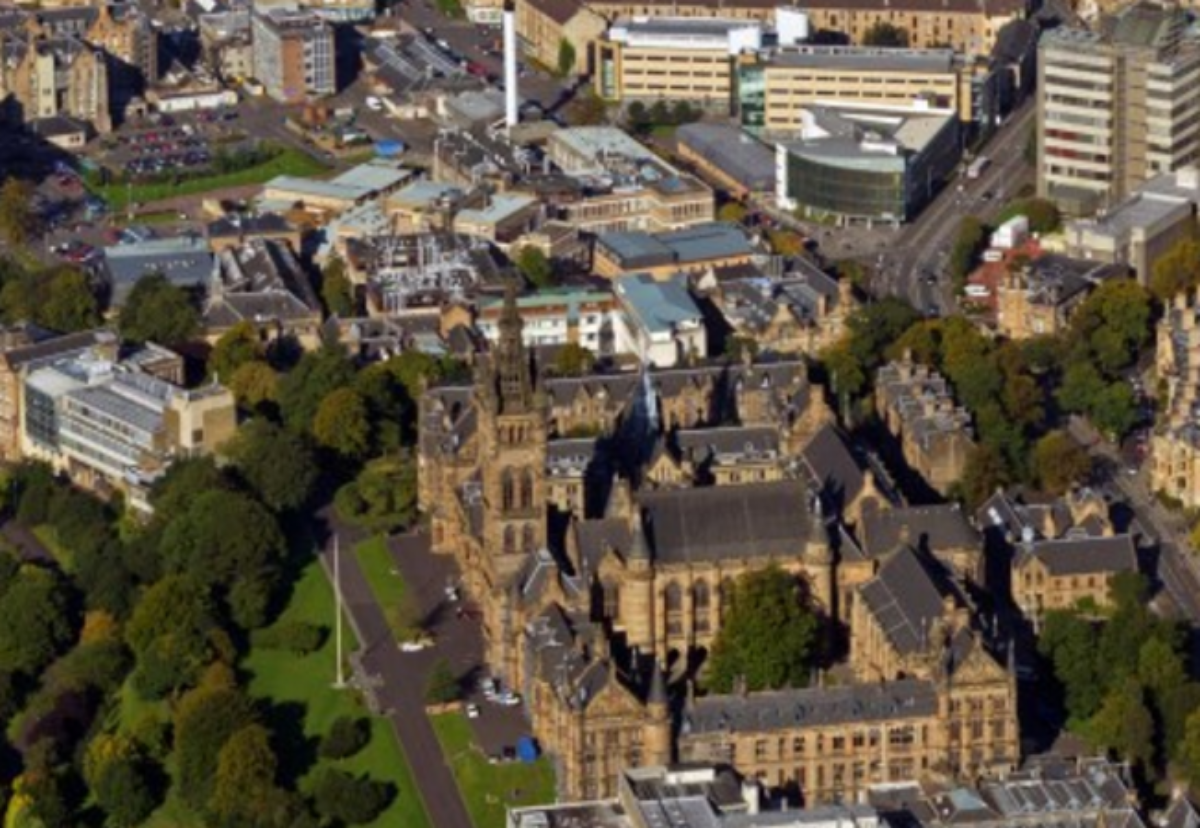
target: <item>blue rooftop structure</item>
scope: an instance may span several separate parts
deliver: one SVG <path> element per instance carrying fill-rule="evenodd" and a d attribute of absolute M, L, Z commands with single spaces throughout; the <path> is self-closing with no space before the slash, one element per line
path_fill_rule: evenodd
<path fill-rule="evenodd" d="M 702 313 L 690 294 L 686 276 L 677 274 L 666 280 L 659 281 L 647 274 L 636 274 L 619 278 L 614 283 L 615 289 L 646 331 L 651 334 L 672 334 L 681 323 L 698 323 L 702 321 Z"/>
<path fill-rule="evenodd" d="M 627 271 L 672 264 L 686 264 L 705 261 L 750 256 L 754 250 L 743 231 L 735 225 L 722 222 L 713 222 L 666 233 L 622 232 L 602 234 L 596 243 L 608 257 L 616 261 Z"/>

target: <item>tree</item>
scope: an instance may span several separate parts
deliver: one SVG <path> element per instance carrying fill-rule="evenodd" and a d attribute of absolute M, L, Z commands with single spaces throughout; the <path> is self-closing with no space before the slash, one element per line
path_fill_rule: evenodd
<path fill-rule="evenodd" d="M 594 370 L 595 358 L 591 351 L 577 343 L 569 342 L 562 346 L 556 355 L 554 365 L 554 374 L 563 377 L 581 377 L 589 374 Z"/>
<path fill-rule="evenodd" d="M 240 474 L 250 485 L 267 506 L 278 512 L 297 509 L 307 501 L 316 483 L 319 471 L 314 455 L 305 439 L 260 417 L 243 426 L 226 450 Z"/>
<path fill-rule="evenodd" d="M 34 206 L 35 187 L 31 182 L 9 175 L 0 189 L 0 235 L 9 247 L 20 248 L 37 232 L 38 219 Z"/>
<path fill-rule="evenodd" d="M 719 221 L 735 224 L 741 224 L 745 221 L 748 214 L 747 208 L 739 202 L 731 201 L 725 204 L 718 210 L 717 217 Z"/>
<path fill-rule="evenodd" d="M 960 289 L 974 266 L 978 255 L 986 237 L 986 229 L 978 218 L 968 215 L 961 220 L 958 232 L 947 263 L 947 268 L 955 285 Z"/>
<path fill-rule="evenodd" d="M 439 658 L 433 665 L 427 679 L 425 691 L 425 699 L 428 704 L 444 704 L 456 701 L 459 697 L 461 692 L 459 680 L 446 658 Z"/>
<path fill-rule="evenodd" d="M 1138 409 L 1136 397 L 1132 388 L 1127 382 L 1118 381 L 1109 385 L 1096 401 L 1089 414 L 1091 423 L 1112 439 L 1119 441 L 1131 430 L 1138 420 Z"/>
<path fill-rule="evenodd" d="M 1042 632 L 1038 641 L 1038 652 L 1050 660 L 1057 680 L 1063 687 L 1066 711 L 1071 721 L 1077 724 L 1088 720 L 1100 706 L 1103 692 L 1097 668 L 1096 655 L 1098 643 L 1095 629 L 1091 623 L 1070 611 L 1050 611 L 1044 616 Z"/>
<path fill-rule="evenodd" d="M 313 421 L 312 432 L 317 443 L 347 459 L 358 460 L 366 457 L 371 445 L 371 427 L 365 402 L 357 392 L 350 388 L 342 388 L 333 391 L 321 401 Z"/>
<path fill-rule="evenodd" d="M 366 719 L 341 716 L 334 721 L 329 732 L 321 741 L 319 750 L 320 756 L 331 759 L 342 759 L 350 757 L 365 747 L 370 738 L 370 722 Z"/>
<path fill-rule="evenodd" d="M 574 96 L 564 111 L 565 120 L 572 126 L 592 126 L 606 123 L 608 115 L 605 101 L 595 91 L 591 85 L 585 85 L 575 91 Z"/>
<path fill-rule="evenodd" d="M 257 328 L 251 322 L 244 320 L 235 324 L 219 338 L 208 357 L 208 374 L 227 384 L 239 368 L 247 364 L 262 359 L 264 352 Z"/>
<path fill-rule="evenodd" d="M 368 464 L 354 481 L 340 488 L 335 497 L 335 509 L 341 519 L 374 532 L 392 532 L 407 528 L 416 519 L 416 501 L 417 485 L 416 466 L 411 457 L 403 456 L 397 459 L 381 459 Z"/>
<path fill-rule="evenodd" d="M 391 785 L 363 777 L 355 777 L 337 769 L 327 769 L 319 774 L 313 787 L 314 799 L 317 811 L 328 819 L 336 820 L 349 825 L 358 825 L 373 822 L 388 805 L 394 795 Z"/>
<path fill-rule="evenodd" d="M 520 273 L 532 284 L 539 289 L 543 289 L 553 286 L 555 281 L 552 264 L 541 249 L 530 245 L 521 248 L 516 255 L 515 264 Z"/>
<path fill-rule="evenodd" d="M 1011 476 L 1004 455 L 994 446 L 985 443 L 974 447 L 968 455 L 961 483 L 963 496 L 968 504 L 974 507 L 982 504 L 998 490 L 1011 482 Z"/>
<path fill-rule="evenodd" d="M 1053 495 L 1060 495 L 1084 478 L 1091 471 L 1091 461 L 1087 451 L 1080 446 L 1063 430 L 1056 430 L 1045 435 L 1035 444 L 1033 455 L 1033 470 L 1039 485 L 1044 492 Z"/>
<path fill-rule="evenodd" d="M 1200 708 L 1198 708 L 1188 716 L 1182 741 L 1179 751 L 1189 780 L 1194 784 L 1200 780 Z"/>
<path fill-rule="evenodd" d="M 335 253 L 328 260 L 322 270 L 322 280 L 321 291 L 327 312 L 331 315 L 343 318 L 350 318 L 357 315 L 358 305 L 354 287 L 347 274 L 345 261 Z"/>
<path fill-rule="evenodd" d="M 72 332 L 94 327 L 100 323 L 99 305 L 86 273 L 74 268 L 56 268 L 40 278 L 45 279 L 44 299 L 39 300 L 35 311 L 27 317 L 53 330 L 64 332 Z"/>
<path fill-rule="evenodd" d="M 734 586 L 728 609 L 713 646 L 708 672 L 708 683 L 714 692 L 731 693 L 740 679 L 749 691 L 804 685 L 816 661 L 819 623 L 808 596 L 795 577 L 773 565 L 741 576 Z"/>
<path fill-rule="evenodd" d="M 1192 234 L 1177 242 L 1162 256 L 1154 264 L 1150 281 L 1150 291 L 1161 302 L 1167 302 L 1178 293 L 1195 288 L 1200 282 L 1200 240 Z"/>
<path fill-rule="evenodd" d="M 890 48 L 907 48 L 909 44 L 909 32 L 905 29 L 881 20 L 873 24 L 865 33 L 863 39 L 863 45 Z"/>
<path fill-rule="evenodd" d="M 1133 279 L 1107 279 L 1081 304 L 1072 320 L 1071 334 L 1076 343 L 1089 349 L 1097 366 L 1110 378 L 1115 378 L 1118 373 L 1133 363 L 1142 348 L 1150 338 L 1152 311 L 1150 294 Z"/>
<path fill-rule="evenodd" d="M 164 274 L 157 272 L 144 276 L 137 281 L 120 311 L 119 324 L 122 337 L 135 342 L 153 342 L 172 347 L 188 341 L 200 331 L 200 318 L 191 298 L 185 290 L 171 283 Z"/>
<path fill-rule="evenodd" d="M 109 824 L 118 828 L 135 828 L 144 824 L 149 815 L 160 805 L 153 778 L 146 762 L 135 757 L 128 757 L 114 760 L 103 765 L 96 777 L 89 785 L 97 803 L 107 815 Z"/>
<path fill-rule="evenodd" d="M 181 700 L 175 714 L 175 756 L 177 772 L 177 788 L 186 802 L 195 809 L 202 809 L 212 800 L 216 784 L 221 752 L 227 741 L 238 731 L 255 723 L 252 705 L 245 695 L 235 688 L 202 686 L 188 692 Z"/>
<path fill-rule="evenodd" d="M 74 611 L 69 586 L 51 570 L 26 566 L 0 599 L 0 618 L 6 619 L 0 626 L 0 670 L 35 677 L 70 644 L 76 632 Z"/>
<path fill-rule="evenodd" d="M 218 753 L 212 796 L 208 804 L 209 810 L 227 825 L 267 826 L 281 797 L 274 783 L 278 762 L 270 743 L 270 733 L 260 724 L 249 724 L 234 732 L 221 747 Z"/>
<path fill-rule="evenodd" d="M 279 378 L 275 371 L 264 361 L 255 360 L 245 363 L 236 369 L 227 385 L 241 406 L 252 411 L 260 410 L 265 406 L 278 400 L 279 392 Z"/>
<path fill-rule="evenodd" d="M 1155 731 L 1153 718 L 1145 703 L 1143 690 L 1135 678 L 1129 678 L 1112 689 L 1106 696 L 1101 707 L 1088 726 L 1088 737 L 1093 746 L 1114 752 L 1124 760 L 1150 771 L 1154 753 L 1154 739 Z"/>
<path fill-rule="evenodd" d="M 793 231 L 782 229 L 771 229 L 766 232 L 767 240 L 772 250 L 776 255 L 792 258 L 799 256 L 804 252 L 804 241 L 802 237 Z"/>
<path fill-rule="evenodd" d="M 574 45 L 565 37 L 560 40 L 557 58 L 557 74 L 561 77 L 566 77 L 574 73 L 576 62 L 576 51 Z"/>
<path fill-rule="evenodd" d="M 1058 230 L 1061 220 L 1060 214 L 1056 205 L 1050 200 L 1038 198 L 1029 198 L 1015 201 L 1008 205 L 1000 214 L 995 223 L 1001 224 L 1017 216 L 1024 216 L 1028 220 L 1030 232 L 1042 234 L 1052 233 Z"/>
<path fill-rule="evenodd" d="M 304 431 L 310 430 L 318 408 L 326 397 L 335 390 L 350 385 L 354 378 L 354 369 L 341 347 L 327 345 L 314 352 L 305 353 L 293 369 L 284 375 L 278 386 L 278 402 L 286 424 L 292 428 Z"/>
<path fill-rule="evenodd" d="M 154 483 L 150 493 L 150 501 L 157 515 L 174 516 L 185 512 L 196 498 L 207 492 L 218 489 L 228 489 L 232 487 L 231 482 L 217 466 L 211 456 L 181 459 L 171 464 L 163 476 Z"/>
<path fill-rule="evenodd" d="M 158 697 L 170 690 L 194 683 L 204 667 L 214 659 L 215 651 L 210 639 L 215 622 L 208 590 L 194 578 L 174 574 L 162 579 L 148 590 L 136 606 L 125 631 L 126 640 L 139 662 L 132 682 L 142 695 L 151 698 Z"/>

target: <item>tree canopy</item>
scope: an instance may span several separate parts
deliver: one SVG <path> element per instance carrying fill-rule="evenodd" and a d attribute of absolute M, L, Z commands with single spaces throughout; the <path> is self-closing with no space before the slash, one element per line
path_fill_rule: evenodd
<path fill-rule="evenodd" d="M 880 20 L 868 28 L 863 37 L 863 44 L 869 46 L 892 48 L 908 48 L 910 39 L 908 31 L 902 27 Z"/>
<path fill-rule="evenodd" d="M 39 219 L 33 204 L 35 188 L 31 182 L 9 175 L 0 188 L 0 237 L 11 247 L 23 247 L 38 230 Z"/>
<path fill-rule="evenodd" d="M 238 369 L 244 365 L 264 358 L 264 351 L 258 331 L 252 322 L 244 320 L 237 323 L 224 333 L 217 341 L 209 355 L 207 365 L 209 374 L 218 378 L 221 382 L 228 383 Z"/>
<path fill-rule="evenodd" d="M 319 474 L 316 459 L 307 441 L 300 435 L 282 428 L 263 418 L 257 418 L 244 425 L 226 450 L 238 472 L 268 507 L 278 511 L 290 511 L 298 508 L 306 502 L 313 490 Z"/>
<path fill-rule="evenodd" d="M 518 251 L 514 263 L 521 274 L 534 286 L 540 289 L 552 287 L 556 282 L 551 262 L 540 248 L 527 244 Z"/>
<path fill-rule="evenodd" d="M 707 671 L 707 684 L 716 693 L 730 693 L 740 679 L 748 691 L 775 689 L 806 684 L 817 660 L 820 623 L 801 581 L 774 565 L 742 575 L 736 582 L 713 647 Z"/>
<path fill-rule="evenodd" d="M 358 302 L 354 287 L 348 276 L 344 260 L 334 253 L 327 261 L 322 270 L 321 293 L 328 314 L 344 318 L 351 318 L 358 314 Z"/>
<path fill-rule="evenodd" d="M 183 288 L 173 285 L 163 273 L 151 273 L 138 280 L 120 310 L 119 325 L 122 337 L 135 342 L 153 342 L 171 347 L 184 343 L 196 336 L 200 329 L 200 317 L 191 297 Z"/>

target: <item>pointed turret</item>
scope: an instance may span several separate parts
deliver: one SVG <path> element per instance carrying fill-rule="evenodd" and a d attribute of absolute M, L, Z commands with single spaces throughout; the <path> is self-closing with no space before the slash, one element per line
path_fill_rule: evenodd
<path fill-rule="evenodd" d="M 498 324 L 499 338 L 493 358 L 494 362 L 493 373 L 496 385 L 497 399 L 501 413 L 523 413 L 531 408 L 533 400 L 533 386 L 528 358 L 523 341 L 523 322 L 517 304 L 517 288 L 515 280 L 511 280 L 506 284 L 503 310 Z"/>
<path fill-rule="evenodd" d="M 654 658 L 650 683 L 646 703 L 649 720 L 647 724 L 645 741 L 646 753 L 646 764 L 668 764 L 672 761 L 671 748 L 671 716 L 666 681 L 658 659 Z"/>
<path fill-rule="evenodd" d="M 647 563 L 651 562 L 651 553 L 648 541 L 646 537 L 641 510 L 635 506 L 632 512 L 631 531 L 631 541 L 629 551 L 629 557 L 630 563 L 635 561 Z"/>
<path fill-rule="evenodd" d="M 654 658 L 647 698 L 647 704 L 652 706 L 657 705 L 662 705 L 664 706 L 668 704 L 668 698 L 665 678 L 658 659 Z"/>

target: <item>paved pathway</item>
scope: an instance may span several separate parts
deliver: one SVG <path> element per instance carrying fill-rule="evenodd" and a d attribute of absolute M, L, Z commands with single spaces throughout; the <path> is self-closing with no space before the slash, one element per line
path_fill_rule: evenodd
<path fill-rule="evenodd" d="M 417 654 L 402 654 L 393 640 L 383 612 L 375 601 L 366 579 L 352 551 L 355 545 L 365 537 L 362 533 L 339 526 L 341 542 L 340 570 L 345 607 L 359 633 L 364 671 L 382 681 L 375 693 L 405 751 L 432 828 L 474 828 L 424 709 L 425 674 L 436 657 L 429 651 Z M 327 574 L 332 572 L 332 539 L 321 553 Z"/>

